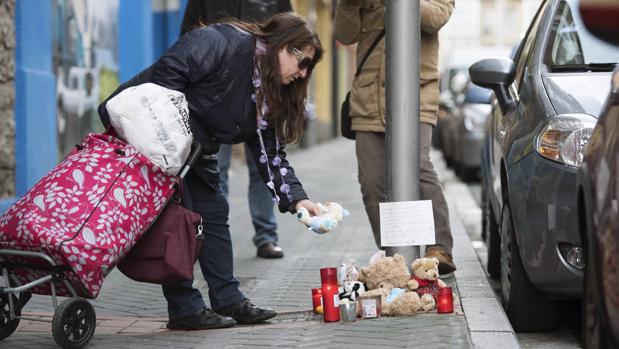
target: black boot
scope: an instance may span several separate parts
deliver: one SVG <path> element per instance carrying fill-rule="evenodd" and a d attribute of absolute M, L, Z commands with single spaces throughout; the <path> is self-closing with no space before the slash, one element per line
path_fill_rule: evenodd
<path fill-rule="evenodd" d="M 204 308 L 198 312 L 178 319 L 170 319 L 166 327 L 171 330 L 201 330 L 223 328 L 234 326 L 237 322 L 235 320 L 227 316 L 221 316 L 210 309 Z"/>
<path fill-rule="evenodd" d="M 241 324 L 250 324 L 263 322 L 276 316 L 278 314 L 274 310 L 266 308 L 259 308 L 254 305 L 247 299 L 240 302 L 224 308 L 217 310 L 219 314 L 232 317 L 236 321 Z"/>

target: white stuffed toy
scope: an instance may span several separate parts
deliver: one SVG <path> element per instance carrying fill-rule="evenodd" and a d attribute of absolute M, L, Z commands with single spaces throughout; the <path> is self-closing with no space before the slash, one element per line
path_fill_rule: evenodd
<path fill-rule="evenodd" d="M 340 205 L 340 204 L 332 202 L 328 202 L 324 204 L 318 203 L 320 214 L 312 217 L 307 209 L 302 207 L 298 210 L 297 215 L 299 221 L 306 225 L 310 230 L 318 234 L 324 234 L 332 231 L 343 218 L 344 217 L 349 215 L 349 212 Z"/>

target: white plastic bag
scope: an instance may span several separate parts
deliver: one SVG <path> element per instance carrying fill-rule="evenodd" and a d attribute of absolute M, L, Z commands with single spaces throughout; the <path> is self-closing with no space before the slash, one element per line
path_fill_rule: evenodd
<path fill-rule="evenodd" d="M 184 164 L 190 152 L 193 138 L 189 124 L 189 116 L 187 102 L 183 93 L 165 88 L 152 83 L 147 83 L 128 88 L 109 100 L 106 105 L 110 118 L 110 122 L 118 134 L 118 136 L 133 146 L 155 164 L 168 174 L 176 175 Z"/>

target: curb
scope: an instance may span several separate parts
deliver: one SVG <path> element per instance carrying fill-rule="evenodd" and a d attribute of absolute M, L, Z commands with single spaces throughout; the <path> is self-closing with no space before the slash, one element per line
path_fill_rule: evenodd
<path fill-rule="evenodd" d="M 454 259 L 458 269 L 455 274 L 462 307 L 468 326 L 473 347 L 477 349 L 492 349 L 496 348 L 509 349 L 521 348 L 519 342 L 511 325 L 488 280 L 481 261 L 464 226 L 475 218 L 478 223 L 481 218 L 481 210 L 478 205 L 467 185 L 456 179 L 452 171 L 447 168 L 439 152 L 433 150 L 430 155 L 439 179 L 443 186 L 446 200 L 449 204 L 451 228 L 454 239 Z M 472 229 L 480 229 L 476 227 Z"/>

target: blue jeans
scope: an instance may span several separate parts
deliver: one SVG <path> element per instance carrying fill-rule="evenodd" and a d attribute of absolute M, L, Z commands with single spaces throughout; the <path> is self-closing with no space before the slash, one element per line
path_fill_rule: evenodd
<path fill-rule="evenodd" d="M 255 232 L 253 243 L 257 248 L 267 243 L 277 243 L 278 239 L 277 231 L 277 223 L 274 211 L 274 204 L 272 200 L 272 196 L 260 175 L 259 171 L 248 147 L 245 145 L 245 151 L 246 161 L 249 173 L 249 184 L 248 197 L 250 212 Z M 232 146 L 227 144 L 221 144 L 217 154 L 219 167 L 221 172 L 220 177 L 220 185 L 227 198 L 228 193 L 228 172 L 231 160 Z"/>
<path fill-rule="evenodd" d="M 192 175 L 191 170 L 184 181 L 183 201 L 188 200 L 190 204 L 185 203 L 184 205 L 203 216 L 205 237 L 202 247 L 202 251 L 198 259 L 202 273 L 208 284 L 210 304 L 213 309 L 217 310 L 242 301 L 245 297 L 239 289 L 239 282 L 233 277 L 233 252 L 228 223 L 229 206 L 222 190 L 214 191 Z M 181 283 L 172 285 L 163 285 L 163 292 L 168 304 L 169 319 L 174 319 L 186 316 L 197 312 L 206 306 L 200 291 L 192 287 L 193 279 Z"/>

